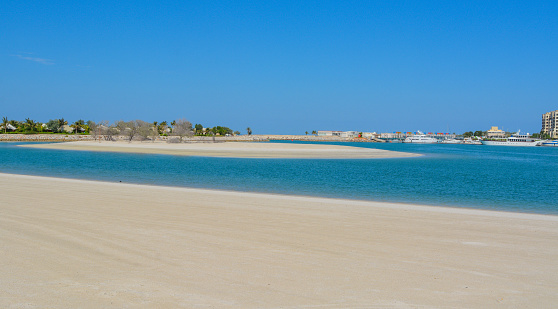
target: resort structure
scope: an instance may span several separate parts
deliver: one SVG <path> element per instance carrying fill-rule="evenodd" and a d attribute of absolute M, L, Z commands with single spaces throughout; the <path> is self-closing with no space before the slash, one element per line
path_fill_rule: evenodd
<path fill-rule="evenodd" d="M 557 138 L 558 136 L 558 110 L 548 112 L 542 115 L 542 126 L 541 133 L 546 134 L 547 134 L 552 138 Z"/>
<path fill-rule="evenodd" d="M 486 137 L 489 138 L 505 138 L 505 131 L 498 129 L 498 127 L 496 126 L 492 126 L 491 129 L 486 132 Z"/>

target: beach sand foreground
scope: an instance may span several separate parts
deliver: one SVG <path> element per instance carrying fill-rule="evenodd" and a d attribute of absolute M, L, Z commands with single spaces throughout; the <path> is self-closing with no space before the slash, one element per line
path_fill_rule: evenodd
<path fill-rule="evenodd" d="M 328 159 L 355 159 L 412 157 L 420 156 L 417 154 L 359 147 L 319 144 L 298 144 L 251 142 L 194 143 L 134 142 L 103 142 L 79 141 L 73 142 L 38 144 L 25 144 L 20 146 L 25 147 L 66 150 L 97 151 L 110 152 L 143 153 L 191 156 L 220 157 L 255 158 L 297 158 Z"/>
<path fill-rule="evenodd" d="M 106 307 L 201 308 L 475 308 L 553 308 L 558 301 L 558 217 L 551 216 L 346 200 L 164 187 L 0 174 L 0 308 L 102 308 Z"/>

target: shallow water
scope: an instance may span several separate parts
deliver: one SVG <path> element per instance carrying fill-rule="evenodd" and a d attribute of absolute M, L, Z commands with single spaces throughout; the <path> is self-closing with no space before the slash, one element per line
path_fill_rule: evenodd
<path fill-rule="evenodd" d="M 415 158 L 342 160 L 338 159 L 251 159 L 188 157 L 145 154 L 131 154 L 52 150 L 17 147 L 18 143 L 5 143 L 0 143 L 0 172 L 7 173 L 147 184 L 301 195 L 463 207 L 537 213 L 558 214 L 558 149 L 551 147 L 516 147 L 461 145 L 430 145 L 362 143 L 329 143 L 335 144 L 419 153 L 425 156 Z"/>

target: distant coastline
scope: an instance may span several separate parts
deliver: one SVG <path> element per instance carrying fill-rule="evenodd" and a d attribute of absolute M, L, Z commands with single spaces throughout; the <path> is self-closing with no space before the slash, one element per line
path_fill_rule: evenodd
<path fill-rule="evenodd" d="M 352 138 L 332 136 L 298 135 L 263 135 L 248 135 L 226 136 L 217 136 L 213 137 L 203 136 L 195 136 L 182 139 L 186 142 L 246 142 L 263 142 L 275 140 L 285 140 L 331 142 L 376 142 L 376 141 L 363 138 Z M 25 142 L 57 142 L 80 141 L 92 141 L 100 139 L 95 139 L 92 135 L 70 134 L 15 134 L 0 134 L 0 141 Z M 155 141 L 165 141 L 173 137 L 160 136 Z M 128 139 L 124 136 L 113 136 L 117 141 Z M 152 142 L 148 139 L 143 142 Z M 105 141 L 102 136 L 101 141 Z"/>

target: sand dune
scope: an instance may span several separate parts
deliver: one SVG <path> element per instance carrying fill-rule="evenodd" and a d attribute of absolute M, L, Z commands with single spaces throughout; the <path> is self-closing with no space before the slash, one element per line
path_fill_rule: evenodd
<path fill-rule="evenodd" d="M 101 308 L 105 307 L 202 308 L 431 308 L 552 308 L 558 303 L 558 217 L 551 216 L 316 198 L 259 194 L 98 182 L 0 174 L 0 308 Z"/>
<path fill-rule="evenodd" d="M 216 143 L 182 143 L 178 144 L 157 142 L 153 143 L 149 142 L 101 142 L 80 141 L 74 142 L 20 145 L 24 147 L 70 150 L 95 151 L 162 154 L 192 156 L 223 157 L 258 158 L 309 158 L 350 159 L 410 157 L 419 156 L 418 154 L 357 147 L 320 144 L 297 144 L 275 143 L 236 142 Z"/>

